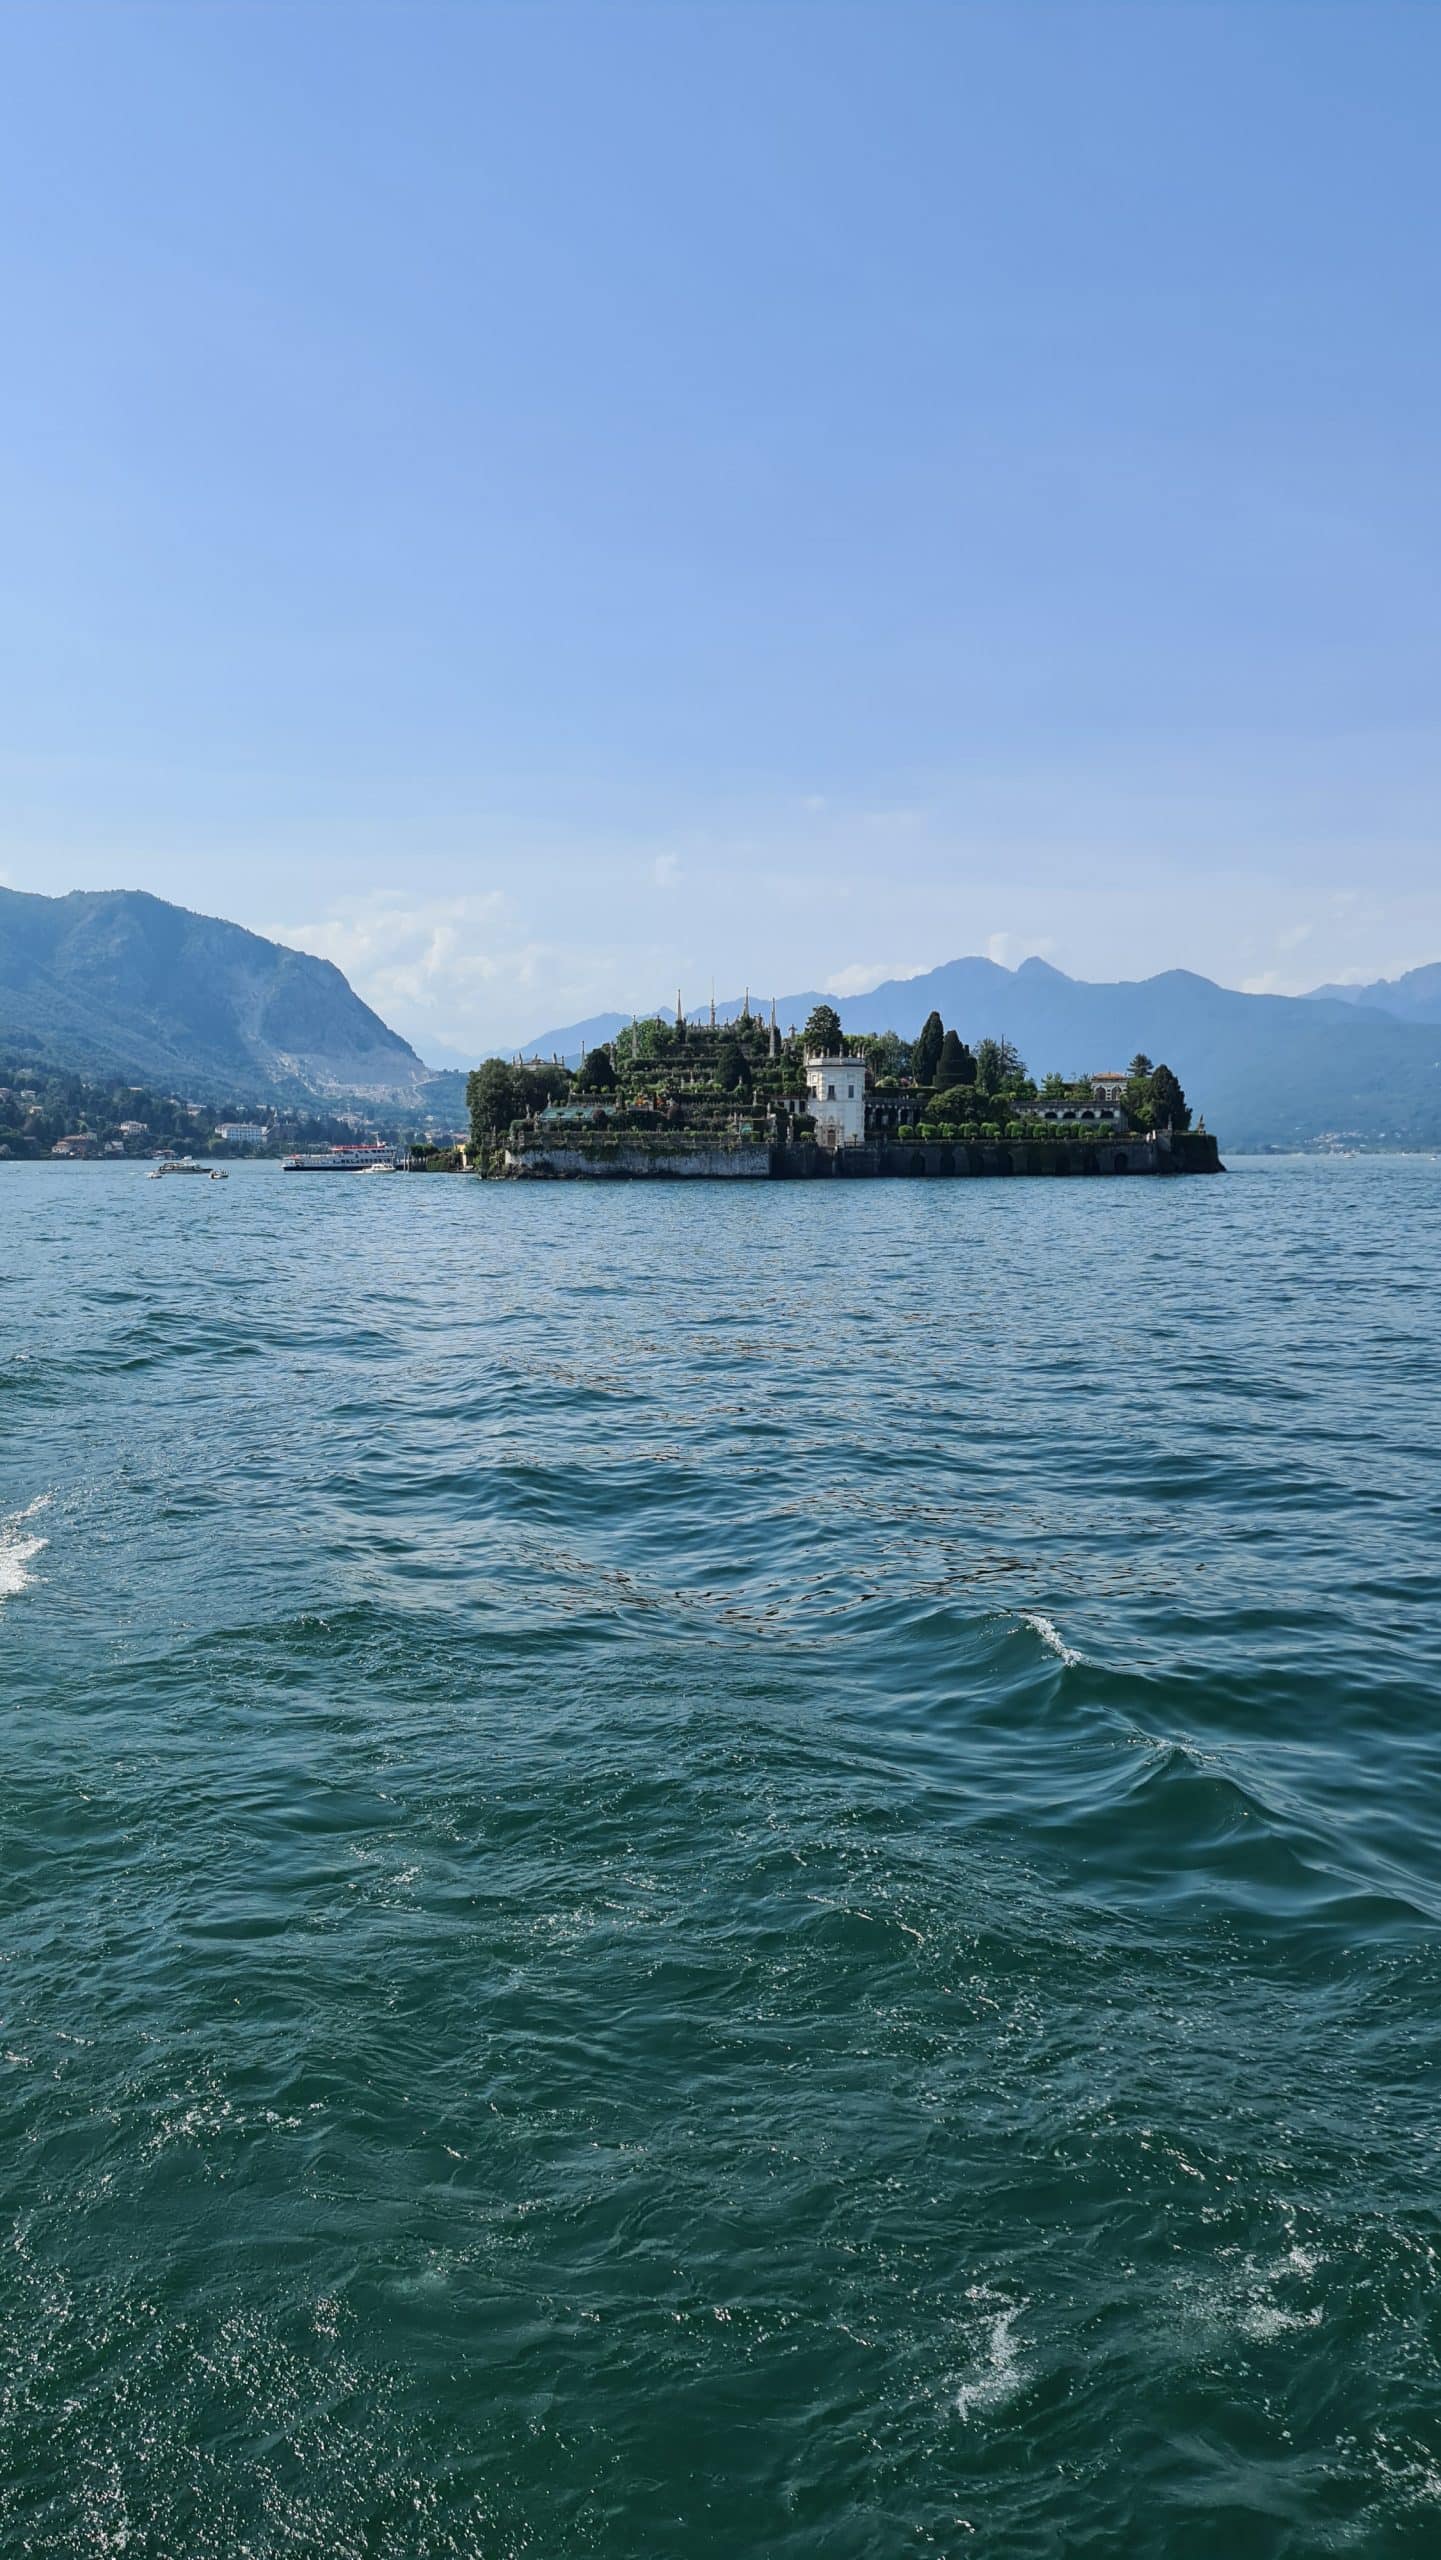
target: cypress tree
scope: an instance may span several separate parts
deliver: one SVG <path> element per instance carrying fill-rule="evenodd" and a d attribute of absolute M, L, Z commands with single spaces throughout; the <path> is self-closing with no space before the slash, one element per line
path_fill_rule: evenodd
<path fill-rule="evenodd" d="M 718 1044 L 716 1064 L 718 1080 L 723 1091 L 749 1090 L 752 1081 L 750 1069 L 739 1041 L 728 1034 Z"/>
<path fill-rule="evenodd" d="M 935 1090 L 942 1091 L 974 1083 L 976 1074 L 976 1062 L 971 1052 L 954 1029 L 947 1029 L 944 1035 L 934 1076 Z"/>
<path fill-rule="evenodd" d="M 1150 1078 L 1151 1125 L 1155 1128 L 1170 1126 L 1173 1130 L 1184 1131 L 1190 1127 L 1191 1114 L 1179 1081 L 1169 1066 L 1162 1063 L 1155 1066 Z"/>
<path fill-rule="evenodd" d="M 926 1019 L 915 1044 L 912 1056 L 912 1071 L 916 1082 L 927 1087 L 933 1083 L 941 1055 L 945 1035 L 939 1012 L 933 1009 Z"/>

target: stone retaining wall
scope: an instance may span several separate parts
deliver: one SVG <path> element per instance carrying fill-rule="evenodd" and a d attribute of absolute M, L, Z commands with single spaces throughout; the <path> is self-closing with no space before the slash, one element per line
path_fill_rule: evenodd
<path fill-rule="evenodd" d="M 511 1175 L 533 1179 L 767 1179 L 772 1170 L 772 1150 L 763 1143 L 691 1148 L 618 1142 L 588 1146 L 545 1143 L 507 1152 L 507 1170 Z"/>
<path fill-rule="evenodd" d="M 1215 1140 L 1208 1133 L 1192 1134 L 1171 1141 L 1131 1137 L 1115 1138 L 1109 1133 L 1093 1142 L 1017 1141 L 901 1144 L 892 1141 L 833 1153 L 808 1144 L 775 1149 L 771 1157 L 772 1173 L 782 1179 L 906 1177 L 957 1178 L 1145 1176 L 1221 1170 Z"/>
<path fill-rule="evenodd" d="M 535 1144 L 508 1151 L 505 1167 L 509 1176 L 532 1179 L 774 1179 L 958 1178 L 1147 1176 L 1221 1171 L 1215 1139 L 1206 1133 L 1191 1133 L 1171 1139 L 1119 1138 L 1108 1133 L 1091 1143 L 1038 1140 L 904 1144 L 892 1142 L 833 1151 L 805 1143 L 771 1147 L 758 1142 L 696 1146 L 619 1139 Z"/>

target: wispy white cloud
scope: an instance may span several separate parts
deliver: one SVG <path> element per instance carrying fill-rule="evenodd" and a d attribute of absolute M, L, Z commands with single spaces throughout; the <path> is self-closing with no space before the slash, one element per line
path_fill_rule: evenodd
<path fill-rule="evenodd" d="M 1271 966 L 1254 969 L 1239 979 L 1240 991 L 1253 994 L 1299 995 L 1308 992 L 1317 982 L 1319 973 L 1315 963 L 1298 967 L 1293 958 L 1315 939 L 1317 927 L 1313 919 L 1300 919 L 1278 926 L 1268 944 L 1275 961 Z M 1339 970 L 1330 973 L 1330 979 L 1363 982 L 1375 975 L 1375 971 L 1357 969 L 1353 971 Z M 1268 946 L 1266 940 L 1259 936 L 1249 946 L 1257 959 L 1265 958 Z"/>
<path fill-rule="evenodd" d="M 663 853 L 656 857 L 652 865 L 652 880 L 658 888 L 667 888 L 674 886 L 681 876 L 681 864 L 678 856 L 673 853 Z"/>
<path fill-rule="evenodd" d="M 932 963 L 916 963 L 890 964 L 878 962 L 859 962 L 830 973 L 821 982 L 825 994 L 842 998 L 861 995 L 888 981 L 909 979 L 920 975 Z"/>
<path fill-rule="evenodd" d="M 674 974 L 673 955 L 650 946 L 620 946 L 596 940 L 562 941 L 535 933 L 508 893 L 496 891 L 425 902 L 407 902 L 397 893 L 376 895 L 349 909 L 299 923 L 259 926 L 281 943 L 332 961 L 366 1002 L 426 1055 L 440 1048 L 474 1059 L 496 1049 L 503 1053 L 551 1027 L 613 1008 L 648 1007 Z"/>
<path fill-rule="evenodd" d="M 545 981 L 548 945 L 523 931 L 504 892 L 491 892 L 411 905 L 396 897 L 376 896 L 347 913 L 269 928 L 276 940 L 334 962 L 369 1005 L 423 1044 L 427 1034 L 450 1046 L 471 1046 L 477 1017 L 491 1008 L 486 1000 L 503 991 L 507 999 L 537 991 Z"/>
<path fill-rule="evenodd" d="M 1054 936 L 1026 936 L 1005 930 L 990 934 L 986 939 L 986 956 L 998 966 L 1013 968 L 1027 957 L 1050 958 L 1058 947 Z"/>

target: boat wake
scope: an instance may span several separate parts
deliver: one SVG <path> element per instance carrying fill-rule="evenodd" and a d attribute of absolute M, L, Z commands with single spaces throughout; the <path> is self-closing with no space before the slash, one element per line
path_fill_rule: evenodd
<path fill-rule="evenodd" d="M 45 1538 L 29 1530 L 26 1525 L 50 1503 L 51 1496 L 47 1494 L 38 1497 L 25 1508 L 0 1521 L 0 1605 L 26 1590 L 35 1578 L 31 1568 L 34 1559 L 49 1543 Z"/>
<path fill-rule="evenodd" d="M 984 2312 L 984 2332 L 977 2361 L 970 2375 L 957 2387 L 955 2402 L 956 2412 L 964 2420 L 999 2409 L 1009 2403 L 1024 2388 L 1027 2377 L 1021 2365 L 1013 2330 L 1024 2306 L 1008 2299 L 985 2285 L 969 2288 L 967 2298 Z"/>

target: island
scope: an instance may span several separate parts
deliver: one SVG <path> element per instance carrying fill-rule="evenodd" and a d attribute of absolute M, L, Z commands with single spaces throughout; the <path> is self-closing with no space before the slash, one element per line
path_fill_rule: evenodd
<path fill-rule="evenodd" d="M 675 1017 L 643 1017 L 577 1062 L 488 1059 L 468 1079 L 473 1167 L 483 1175 L 507 1179 L 815 1179 L 819 1178 L 1173 1175 L 1222 1171 L 1216 1138 L 1196 1123 L 1174 1071 L 1139 1054 L 1127 1067 L 1033 1080 L 1013 1045 L 1001 1037 L 980 1037 L 973 1047 L 933 1011 L 913 1043 L 886 1033 L 846 1037 L 833 1006 L 818 1004 L 799 1031 L 743 1007 L 730 1021 L 688 1019 L 678 996 Z"/>

